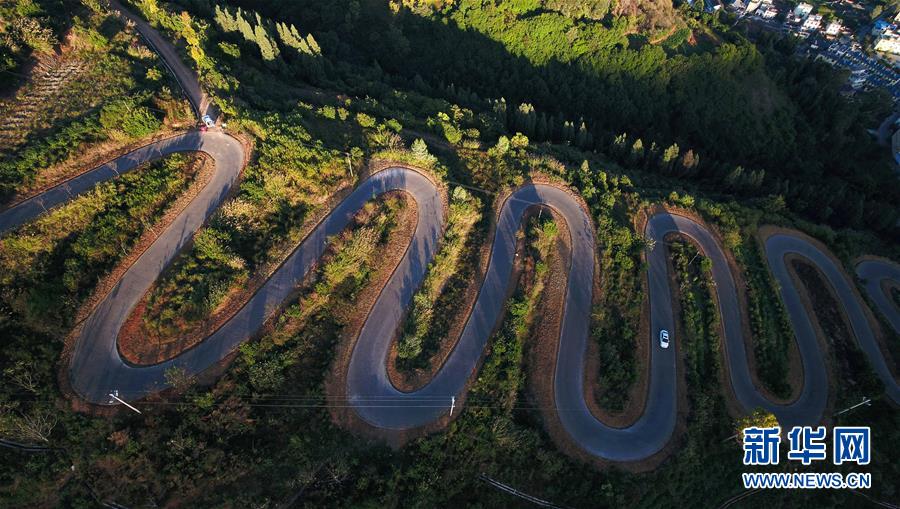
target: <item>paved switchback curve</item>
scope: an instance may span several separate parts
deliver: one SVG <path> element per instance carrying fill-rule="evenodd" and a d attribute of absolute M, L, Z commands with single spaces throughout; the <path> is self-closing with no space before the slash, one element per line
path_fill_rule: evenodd
<path fill-rule="evenodd" d="M 239 174 L 245 157 L 239 142 L 221 132 L 183 134 L 140 148 L 0 213 L 0 234 L 6 233 L 95 186 L 147 162 L 176 152 L 202 151 L 215 160 L 214 177 L 119 280 L 111 292 L 90 313 L 75 336 L 69 371 L 72 388 L 88 402 L 107 405 L 109 392 L 116 390 L 133 400 L 166 388 L 165 372 L 174 365 L 193 375 L 218 362 L 258 331 L 266 319 L 276 314 L 325 249 L 328 237 L 341 232 L 355 212 L 370 198 L 392 190 L 404 191 L 417 201 L 417 224 L 410 246 L 368 316 L 350 358 L 346 392 L 360 418 L 384 429 L 411 429 L 430 423 L 449 410 L 450 397 L 461 397 L 501 316 L 512 271 L 516 236 L 526 209 L 536 205 L 548 206 L 567 222 L 572 245 L 554 381 L 555 406 L 564 428 L 589 454 L 615 461 L 638 461 L 659 452 L 672 437 L 677 415 L 676 340 L 668 350 L 660 349 L 656 337 L 660 329 L 675 330 L 664 238 L 672 232 L 690 237 L 712 261 L 732 391 L 746 411 L 759 406 L 773 411 L 784 425 L 819 422 L 827 402 L 827 371 L 811 323 L 787 272 L 784 257 L 792 253 L 806 258 L 823 271 L 851 320 L 853 332 L 893 401 L 900 402 L 896 381 L 892 377 L 850 281 L 826 254 L 799 236 L 778 234 L 764 243 L 769 266 L 777 280 L 796 335 L 804 370 L 804 386 L 797 400 L 787 405 L 776 405 L 765 399 L 754 385 L 749 370 L 735 282 L 721 247 L 703 226 L 681 215 L 657 214 L 648 221 L 645 234 L 656 241 L 656 248 L 647 252 L 651 318 L 650 347 L 649 391 L 644 412 L 631 427 L 611 428 L 592 415 L 584 400 L 584 376 L 596 252 L 592 223 L 578 202 L 566 190 L 538 183 L 518 188 L 502 205 L 495 230 L 489 266 L 475 305 L 451 355 L 432 381 L 416 392 L 401 392 L 390 384 L 385 369 L 388 352 L 404 311 L 421 282 L 442 234 L 443 203 L 436 187 L 420 173 L 404 168 L 389 168 L 366 179 L 303 240 L 259 291 L 226 323 L 198 345 L 171 360 L 152 366 L 133 366 L 121 359 L 116 344 L 117 332 L 132 309 L 205 220 L 219 206 Z M 900 332 L 900 312 L 884 291 L 883 280 L 900 283 L 900 267 L 883 261 L 865 261 L 856 267 L 868 293 L 892 326 Z M 135 18 L 138 30 L 153 43 L 201 114 L 209 108 L 193 74 L 179 61 L 171 45 L 145 23 Z"/>
<path fill-rule="evenodd" d="M 120 357 L 116 343 L 120 327 L 139 300 L 226 195 L 240 171 L 244 156 L 239 142 L 222 133 L 212 132 L 180 135 L 134 151 L 1 213 L 0 231 L 7 232 L 99 182 L 131 170 L 140 164 L 178 151 L 205 151 L 217 165 L 211 181 L 124 274 L 109 294 L 93 309 L 77 334 L 70 365 L 70 379 L 73 389 L 88 402 L 106 404 L 111 390 L 134 399 L 166 388 L 165 371 L 174 366 L 196 375 L 230 354 L 279 310 L 323 252 L 329 237 L 341 232 L 355 213 L 371 198 L 392 190 L 405 191 L 417 202 L 418 215 L 415 233 L 405 254 L 369 314 L 352 353 L 347 380 L 346 394 L 360 417 L 377 428 L 408 429 L 423 426 L 447 412 L 451 396 L 461 397 L 503 310 L 515 256 L 515 238 L 528 207 L 546 205 L 566 221 L 572 245 L 554 383 L 555 405 L 564 428 L 581 447 L 596 456 L 615 461 L 633 461 L 649 457 L 662 449 L 673 434 L 677 413 L 676 342 L 667 351 L 659 348 L 656 335 L 660 329 L 675 330 L 667 270 L 666 236 L 675 232 L 691 238 L 712 261 L 732 389 L 745 410 L 760 406 L 772 410 L 784 425 L 819 422 L 827 401 L 827 372 L 813 330 L 786 271 L 784 256 L 791 253 L 806 257 L 820 268 L 835 288 L 850 318 L 858 341 L 886 385 L 888 395 L 897 402 L 897 389 L 851 285 L 829 258 L 799 236 L 783 235 L 770 236 L 765 245 L 770 267 L 781 284 L 783 297 L 794 326 L 804 366 L 804 388 L 798 399 L 789 405 L 773 405 L 758 392 L 750 375 L 735 283 L 721 247 L 706 228 L 683 216 L 661 213 L 650 218 L 645 233 L 657 246 L 648 253 L 651 320 L 649 392 L 644 413 L 634 424 L 625 428 L 609 427 L 593 416 L 584 400 L 584 366 L 589 330 L 595 248 L 593 227 L 581 204 L 564 189 L 535 183 L 516 189 L 502 205 L 495 230 L 489 266 L 474 308 L 451 355 L 432 381 L 416 392 L 401 392 L 391 385 L 385 369 L 388 352 L 405 310 L 424 277 L 442 234 L 443 204 L 438 190 L 428 178 L 413 170 L 392 167 L 367 178 L 304 239 L 260 290 L 224 325 L 199 344 L 171 360 L 151 366 L 131 366 Z M 859 270 L 886 278 L 896 278 L 896 266 L 880 262 L 866 262 Z"/>

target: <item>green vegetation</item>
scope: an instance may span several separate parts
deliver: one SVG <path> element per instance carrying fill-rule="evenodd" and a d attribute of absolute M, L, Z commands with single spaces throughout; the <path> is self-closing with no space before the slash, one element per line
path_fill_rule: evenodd
<path fill-rule="evenodd" d="M 681 340 L 685 354 L 685 366 L 686 376 L 689 387 L 696 388 L 713 385 L 713 391 L 706 390 L 706 396 L 714 400 L 722 398 L 719 385 L 710 382 L 716 380 L 721 369 L 721 340 L 719 336 L 719 315 L 711 296 L 712 278 L 712 265 L 710 260 L 699 253 L 693 244 L 682 241 L 673 243 L 670 250 L 678 283 L 682 307 L 681 318 L 684 325 L 684 336 Z M 698 404 L 698 398 L 691 392 L 694 403 Z"/>
<path fill-rule="evenodd" d="M 594 171 L 585 160 L 577 172 L 570 172 L 569 180 L 578 188 L 589 205 L 595 221 L 599 251 L 600 277 L 600 292 L 592 317 L 592 339 L 597 342 L 599 357 L 599 387 L 593 388 L 603 408 L 620 412 L 628 402 L 629 391 L 637 377 L 637 361 L 634 347 L 644 299 L 642 287 L 643 266 L 639 259 L 646 243 L 633 231 L 630 214 L 638 208 L 631 181 L 625 176 L 610 176 L 604 170 Z"/>
<path fill-rule="evenodd" d="M 106 183 L 0 240 L 0 265 L 2 269 L 2 306 L 25 325 L 40 330 L 64 334 L 71 325 L 77 307 L 93 290 L 99 279 L 108 272 L 125 256 L 142 233 L 160 217 L 174 198 L 191 183 L 194 168 L 188 156 L 176 155 L 138 169 L 113 182 Z"/>
<path fill-rule="evenodd" d="M 347 171 L 341 155 L 312 141 L 310 134 L 304 129 L 298 114 L 284 117 L 269 115 L 242 121 L 266 141 L 257 146 L 258 160 L 246 169 L 237 195 L 221 207 L 196 237 L 191 249 L 179 256 L 165 275 L 158 280 L 150 292 L 144 322 L 147 332 L 159 337 L 170 337 L 187 331 L 223 303 L 228 294 L 244 285 L 270 262 L 279 261 L 299 238 L 304 221 L 324 205 L 323 197 L 330 196 Z"/>
<path fill-rule="evenodd" d="M 475 228 L 481 217 L 481 202 L 463 188 L 457 186 L 451 193 L 446 229 L 441 248 L 429 266 L 427 275 L 421 287 L 414 297 L 398 346 L 398 367 L 402 370 L 425 367 L 429 362 L 432 355 L 446 337 L 451 320 L 459 311 L 463 302 L 461 296 L 470 282 L 479 251 L 472 241 L 476 233 Z"/>
<path fill-rule="evenodd" d="M 21 0 L 13 2 L 4 2 L 0 7 L 0 17 L 2 21 L 4 36 L 0 48 L 0 70 L 7 71 L 0 73 L 0 91 L 5 91 L 16 83 L 14 71 L 18 71 L 33 52 L 46 52 L 51 50 L 56 38 L 55 27 L 58 31 L 58 25 L 50 27 L 48 21 L 42 18 L 46 13 L 39 3 L 29 0 Z"/>
<path fill-rule="evenodd" d="M 755 408 L 750 414 L 742 416 L 736 420 L 734 430 L 737 437 L 743 441 L 743 429 L 753 427 L 772 427 L 779 426 L 777 418 L 774 414 L 761 408 Z"/>
<path fill-rule="evenodd" d="M 398 215 L 406 204 L 396 196 L 381 200 L 368 202 L 345 232 L 332 242 L 320 268 L 314 276 L 315 283 L 302 295 L 297 304 L 289 306 L 279 320 L 281 326 L 269 336 L 273 345 L 281 345 L 290 341 L 292 334 L 297 334 L 297 327 L 304 327 L 311 318 L 323 313 L 338 314 L 333 319 L 342 321 L 346 314 L 341 307 L 352 306 L 352 301 L 369 280 L 379 247 L 383 247 L 388 240 L 390 233 L 398 226 Z"/>
<path fill-rule="evenodd" d="M 112 139 L 118 146 L 159 131 L 163 123 L 174 125 L 186 121 L 184 102 L 171 94 L 178 89 L 154 54 L 139 42 L 135 33 L 126 29 L 117 17 L 110 15 L 91 2 L 82 3 L 72 0 L 45 1 L 17 0 L 0 6 L 0 30 L 10 34 L 22 23 L 31 23 L 41 26 L 52 45 L 60 45 L 65 51 L 60 55 L 52 55 L 36 48 L 34 54 L 19 51 L 14 72 L 21 74 L 26 63 L 37 64 L 23 83 L 9 83 L 12 97 L 0 103 L 0 148 L 4 153 L 0 158 L 0 202 L 8 201 L 16 192 L 27 192 L 46 183 L 46 179 L 57 180 L 65 176 L 52 171 L 53 167 L 92 152 L 94 146 Z M 16 45 L 17 37 L 6 37 L 0 46 Z M 4 12 L 12 8 L 20 17 Z M 107 144 L 102 149 L 107 151 L 115 147 Z"/>
<path fill-rule="evenodd" d="M 744 197 L 781 193 L 790 209 L 818 222 L 883 231 L 892 229 L 898 216 L 890 205 L 899 201 L 885 153 L 873 143 L 864 128 L 877 125 L 887 111 L 874 94 L 851 102 L 838 93 L 844 79 L 826 64 L 793 57 L 793 44 L 764 35 L 755 46 L 715 17 L 685 10 L 691 30 L 714 42 L 707 51 L 670 51 L 636 34 L 635 18 L 612 15 L 597 21 L 574 10 L 543 1 L 486 3 L 479 0 L 461 0 L 454 3 L 405 1 L 387 6 L 346 0 L 326 3 L 303 0 L 287 2 L 279 1 L 254 6 L 265 19 L 294 24 L 314 34 L 322 49 L 322 75 L 298 70 L 281 57 L 262 67 L 229 59 L 227 65 L 249 99 L 274 106 L 281 100 L 259 76 L 263 68 L 309 80 L 314 85 L 386 99 L 394 88 L 443 98 L 483 112 L 493 111 L 501 129 L 540 141 L 567 142 L 580 147 L 601 149 L 625 164 L 630 158 L 617 149 L 619 136 L 626 132 L 627 149 L 641 140 L 642 150 L 635 163 L 651 168 L 664 158 L 666 147 L 700 156 L 697 166 L 674 165 L 672 172 L 712 188 L 728 188 Z M 625 2 L 618 5 L 628 13 L 643 14 L 643 23 L 655 17 L 647 13 L 661 4 L 640 1 L 647 9 L 627 7 Z M 184 7 L 209 20 L 212 10 L 186 1 Z M 224 90 L 234 91 L 234 81 Z"/>
<path fill-rule="evenodd" d="M 803 261 L 793 260 L 791 264 L 799 279 L 805 287 L 811 305 L 815 312 L 815 317 L 822 329 L 831 349 L 832 363 L 835 367 L 836 377 L 841 382 L 832 384 L 836 393 L 836 406 L 842 408 L 855 404 L 863 398 L 872 394 L 881 394 L 884 390 L 884 385 L 871 368 L 866 358 L 844 318 L 838 302 L 832 295 L 827 282 L 815 267 Z"/>
<path fill-rule="evenodd" d="M 248 277 L 244 260 L 232 252 L 226 243 L 228 239 L 223 232 L 209 228 L 199 232 L 195 237 L 191 258 L 182 258 L 175 267 L 173 275 L 161 280 L 150 294 L 143 320 L 146 330 L 157 337 L 173 337 L 191 325 L 209 316 L 224 300 L 232 286 L 243 285 Z M 186 324 L 178 323 L 182 318 Z"/>
<path fill-rule="evenodd" d="M 632 214 L 660 201 L 696 210 L 719 231 L 747 275 L 756 353 L 764 383 L 774 392 L 786 365 L 786 323 L 755 239 L 758 224 L 795 226 L 826 242 L 846 264 L 859 250 L 896 257 L 896 186 L 888 179 L 883 156 L 862 131 L 885 113 L 870 95 L 850 101 L 838 95 L 840 80 L 827 66 L 793 60 L 790 44 L 762 38 L 757 49 L 716 16 L 682 11 L 665 34 L 666 7 L 644 2 L 499 1 L 285 2 L 251 3 L 137 0 L 136 6 L 194 61 L 233 129 L 253 140 L 255 153 L 239 187 L 154 288 L 146 323 L 169 335 L 185 331 L 284 255 L 337 188 L 374 156 L 428 168 L 451 189 L 456 182 L 499 193 L 536 175 L 570 185 L 584 197 L 597 230 L 599 292 L 591 332 L 600 352 L 598 398 L 607 411 L 623 408 L 636 376 L 635 341 L 643 295 L 640 255 L 646 246 Z M 179 390 L 136 403 L 144 413 L 101 417 L 70 411 L 58 385 L 62 342 L 80 302 L 190 180 L 172 167 L 174 178 L 149 168 L 111 183 L 0 240 L 0 335 L 6 342 L 0 353 L 0 436 L 60 448 L 33 456 L 0 448 L 0 505 L 91 507 L 108 500 L 124 505 L 249 506 L 465 506 L 504 507 L 518 502 L 477 479 L 482 473 L 561 506 L 669 507 L 675 499 L 716 505 L 740 492 L 741 454 L 721 383 L 720 348 L 707 264 L 690 245 L 673 246 L 685 330 L 676 336 L 687 380 L 687 424 L 670 457 L 650 473 L 600 470 L 566 455 L 544 432 L 543 414 L 528 394 L 524 357 L 547 269 L 556 223 L 532 220 L 526 229 L 525 269 L 458 416 L 446 428 L 394 450 L 341 428 L 331 410 L 347 404 L 324 397 L 336 348 L 402 209 L 391 199 L 371 204 L 335 242 L 298 297 L 258 340 L 245 344 L 217 382 L 201 387 L 175 370 L 169 374 Z M 155 58 L 123 35 L 121 24 L 69 0 L 20 0 L 15 9 L 36 5 L 57 38 L 72 22 L 80 45 L 136 63 L 127 88 L 26 142 L 2 165 L 7 192 L 95 141 L 115 136 L 100 123 L 105 106 L 117 119 L 131 108 L 145 108 L 166 124 L 179 110 Z M 836 419 L 842 424 L 873 426 L 873 498 L 894 500 L 900 475 L 900 416 L 883 398 Z M 449 278 L 437 262 L 421 295 L 432 311 L 420 359 L 444 326 L 484 229 L 482 219 L 465 236 L 444 238 L 442 258 L 457 274 Z M 754 495 L 754 504 L 778 507 L 855 506 L 863 500 L 850 491 L 796 492 L 773 490 Z M 110 121 L 110 129 L 142 133 L 145 114 L 135 126 Z M 228 28 L 239 7 L 250 32 Z M 838 370 L 860 374 L 866 363 L 851 355 L 854 363 Z M 855 384 L 840 401 L 876 388 Z M 469 212 L 490 210 L 487 192 Z M 84 24 L 64 20 L 75 11 Z M 636 9 L 645 19 L 622 17 Z"/>
<path fill-rule="evenodd" d="M 147 107 L 139 105 L 132 99 L 124 99 L 109 103 L 101 109 L 99 119 L 102 126 L 115 137 L 140 138 L 153 133 L 161 127 L 161 123 Z"/>
<path fill-rule="evenodd" d="M 96 118 L 89 118 L 83 121 L 75 121 L 60 129 L 49 137 L 38 141 L 18 152 L 15 157 L 0 160 L 0 199 L 8 199 L 24 183 L 32 182 L 40 171 L 56 163 L 64 161 L 71 157 L 83 143 L 101 139 L 101 128 Z"/>
<path fill-rule="evenodd" d="M 791 394 L 791 387 L 787 384 L 789 363 L 788 358 L 790 345 L 795 337 L 775 283 L 762 256 L 758 242 L 751 238 L 742 243 L 741 247 L 735 251 L 747 280 L 747 294 L 751 329 L 758 376 L 768 390 L 779 397 L 788 398 Z"/>
<path fill-rule="evenodd" d="M 488 416 L 492 417 L 502 436 L 513 423 L 508 420 L 524 388 L 525 376 L 522 364 L 525 342 L 529 336 L 535 312 L 542 296 L 549 270 L 549 258 L 552 254 L 558 233 L 556 222 L 549 219 L 532 219 L 526 230 L 526 242 L 529 247 L 524 264 L 525 268 L 518 286 L 518 293 L 511 298 L 507 305 L 507 315 L 500 329 L 489 341 L 490 350 L 479 372 L 478 380 L 468 394 L 474 407 L 471 413 L 472 420 L 480 420 Z M 498 408 L 479 408 L 479 402 L 489 402 Z M 519 437 L 513 431 L 507 438 L 514 443 Z"/>
<path fill-rule="evenodd" d="M 777 214 L 785 212 L 784 202 L 776 196 L 755 203 L 756 207 L 742 206 L 736 203 L 718 203 L 705 199 L 697 200 L 697 208 L 721 233 L 727 249 L 733 254 L 738 265 L 742 270 L 746 285 L 746 292 L 757 375 L 767 390 L 778 397 L 787 398 L 791 396 L 791 388 L 787 381 L 789 374 L 789 348 L 794 339 L 794 333 L 780 297 L 777 284 L 773 278 L 764 259 L 757 233 L 760 224 L 771 223 L 783 223 L 785 219 Z"/>

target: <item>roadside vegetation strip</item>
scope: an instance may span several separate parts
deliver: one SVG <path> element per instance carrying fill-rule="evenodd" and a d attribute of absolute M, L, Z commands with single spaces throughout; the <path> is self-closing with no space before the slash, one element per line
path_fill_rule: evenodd
<path fill-rule="evenodd" d="M 900 335 L 900 265 L 886 260 L 876 259 L 868 259 L 856 264 L 856 274 L 862 281 L 869 298 L 873 300 L 878 310 L 898 335 Z M 894 359 L 897 363 L 900 359 Z"/>
<path fill-rule="evenodd" d="M 636 460 L 652 455 L 668 442 L 675 420 L 674 348 L 664 353 L 654 344 L 650 395 L 646 412 L 634 425 L 624 430 L 609 428 L 593 418 L 584 404 L 582 386 L 587 320 L 591 299 L 594 250 L 592 228 L 581 205 L 562 189 L 547 185 L 527 185 L 514 192 L 501 211 L 492 249 L 491 264 L 473 313 L 454 354 L 428 386 L 414 394 L 400 393 L 376 377 L 383 366 L 390 333 L 378 348 L 379 327 L 393 330 L 423 278 L 440 236 L 441 200 L 432 182 L 412 170 L 387 169 L 367 179 L 324 220 L 240 312 L 204 342 L 174 360 L 150 367 L 135 368 L 122 362 L 115 347 L 116 333 L 125 314 L 205 219 L 235 177 L 217 174 L 191 207 L 169 227 L 122 278 L 116 297 L 103 300 L 81 328 L 72 358 L 72 383 L 78 393 L 93 403 L 106 403 L 106 393 L 116 389 L 131 399 L 163 389 L 172 381 L 165 375 L 173 366 L 193 376 L 240 346 L 278 309 L 322 254 L 329 237 L 343 230 L 351 216 L 372 197 L 398 188 L 412 194 L 419 208 L 419 223 L 409 250 L 370 314 L 379 318 L 374 329 L 368 319 L 355 349 L 348 379 L 348 396 L 363 418 L 379 427 L 418 427 L 447 411 L 445 396 L 460 394 L 504 302 L 487 300 L 506 293 L 508 275 L 514 256 L 515 236 L 525 209 L 537 205 L 549 206 L 563 217 L 567 225 L 577 225 L 570 234 L 575 239 L 556 376 L 556 403 L 565 428 L 592 454 L 620 461 Z M 729 352 L 743 344 L 734 286 L 718 244 L 701 225 L 682 217 L 659 213 L 648 222 L 648 236 L 660 245 L 668 233 L 683 233 L 697 241 L 711 258 L 711 268 L 725 321 Z M 236 171 L 240 164 L 221 160 L 226 155 L 242 161 L 241 148 L 227 136 L 206 134 L 180 137 L 178 141 L 140 153 L 148 157 L 189 149 L 209 151 L 222 171 Z M 670 294 L 657 285 L 668 285 L 662 247 L 650 252 L 652 331 L 662 328 L 673 330 L 671 311 L 659 314 Z M 787 415 L 783 422 L 810 422 L 819 418 L 818 404 L 800 401 L 794 413 L 769 404 L 750 406 L 745 395 L 738 391 L 739 400 L 748 408 L 766 406 Z M 534 307 L 523 302 L 510 305 L 512 314 L 525 318 Z M 732 381 L 752 385 L 746 374 L 734 369 L 735 360 L 731 354 Z M 551 237 L 552 223 L 547 223 L 537 233 L 537 239 Z M 209 138 L 225 145 L 217 150 L 204 145 Z M 133 165 L 139 164 L 132 154 L 123 158 Z M 10 211 L 0 214 L 0 225 L 5 222 Z M 42 212 L 31 203 L 31 210 L 36 216 Z M 754 390 L 752 403 L 762 399 Z M 461 360 L 459 350 L 469 357 Z M 379 406 L 365 404 L 379 400 Z"/>
<path fill-rule="evenodd" d="M 140 44 L 134 44 L 135 34 L 129 30 L 117 30 L 122 24 L 112 16 L 82 8 L 70 13 L 49 13 L 53 19 L 61 15 L 72 25 L 58 41 L 61 56 L 40 55 L 38 64 L 16 92 L 14 98 L 0 104 L 0 152 L 9 147 L 0 161 L 0 202 L 37 190 L 50 180 L 70 175 L 55 174 L 74 156 L 113 145 L 122 146 L 128 141 L 145 138 L 164 124 L 171 127 L 183 121 L 180 101 L 171 95 L 171 82 L 162 76 L 153 53 Z M 0 29 L 4 28 L 7 22 L 0 22 Z"/>
<path fill-rule="evenodd" d="M 684 334 L 680 344 L 684 352 L 686 376 L 691 398 L 695 404 L 699 395 L 694 392 L 711 387 L 712 391 L 706 391 L 705 397 L 720 398 L 721 385 L 717 383 L 719 371 L 722 367 L 720 360 L 721 340 L 719 336 L 719 314 L 711 295 L 714 282 L 712 278 L 712 263 L 693 244 L 680 240 L 673 243 L 670 247 L 681 304 L 681 320 L 684 326 Z M 699 415 L 708 415 L 707 411 Z"/>
<path fill-rule="evenodd" d="M 297 138 L 306 139 L 309 132 L 285 119 L 267 116 L 256 125 L 260 133 L 264 132 L 268 141 L 257 147 L 257 158 L 245 170 L 238 189 L 209 219 L 195 237 L 192 245 L 178 256 L 137 305 L 123 328 L 120 338 L 120 349 L 128 361 L 140 365 L 154 364 L 171 358 L 200 341 L 226 321 L 248 300 L 344 192 L 349 192 L 351 180 L 341 155 L 320 145 L 299 143 Z"/>
<path fill-rule="evenodd" d="M 822 356 L 815 341 L 815 332 L 800 294 L 791 277 L 787 265 L 787 257 L 798 258 L 816 267 L 822 275 L 845 313 L 857 344 L 868 359 L 868 364 L 879 377 L 889 398 L 896 403 L 900 403 L 900 386 L 894 378 L 879 345 L 865 308 L 857 293 L 854 285 L 835 259 L 802 236 L 789 233 L 774 233 L 765 238 L 765 243 L 769 266 L 780 286 L 782 298 L 790 316 L 802 355 L 806 358 L 811 353 Z M 870 277 L 893 278 L 892 265 L 882 262 L 874 262 Z M 814 377 L 814 386 L 810 387 L 808 376 L 805 381 L 803 394 L 817 390 L 828 382 L 826 375 L 817 373 Z M 804 367 L 809 367 L 805 360 Z M 818 365 L 812 368 L 818 370 Z"/>
<path fill-rule="evenodd" d="M 282 345 L 308 325 L 311 317 L 324 313 L 339 314 L 351 314 L 352 300 L 360 289 L 368 283 L 375 263 L 374 256 L 379 253 L 402 219 L 415 219 L 405 209 L 412 208 L 407 198 L 401 194 L 393 195 L 389 193 L 374 201 L 368 202 L 356 215 L 345 231 L 333 238 L 306 291 L 302 293 L 297 303 L 287 307 L 278 321 L 278 327 L 268 336 L 274 345 Z"/>
<path fill-rule="evenodd" d="M 823 337 L 831 352 L 831 362 L 834 371 L 841 383 L 832 385 L 835 392 L 835 406 L 840 409 L 854 404 L 867 396 L 879 394 L 884 390 L 884 386 L 870 369 L 863 353 L 853 339 L 853 335 L 838 302 L 816 268 L 805 260 L 791 257 L 790 266 L 801 284 L 803 294 L 814 312 L 812 317 L 822 332 Z"/>
<path fill-rule="evenodd" d="M 641 404 L 641 401 L 631 401 L 628 396 L 640 391 L 641 387 L 634 388 L 642 374 L 638 369 L 643 356 L 635 347 L 639 333 L 645 297 L 643 288 L 640 256 L 645 247 L 643 239 L 617 217 L 616 208 L 627 208 L 630 201 L 636 198 L 629 193 L 631 183 L 626 178 L 608 177 L 601 171 L 599 178 L 588 176 L 596 172 L 582 171 L 578 175 L 583 196 L 588 199 L 593 198 L 597 204 L 591 212 L 595 221 L 599 251 L 599 295 L 595 296 L 596 304 L 593 310 L 591 334 L 599 356 L 597 373 L 598 383 L 592 389 L 597 395 L 597 401 L 604 410 L 615 413 L 622 412 Z"/>
<path fill-rule="evenodd" d="M 746 276 L 750 329 L 753 335 L 753 351 L 757 375 L 764 386 L 768 390 L 776 397 L 786 399 L 792 395 L 792 387 L 788 381 L 790 378 L 789 367 L 790 343 L 793 338 L 792 329 L 782 302 L 771 298 L 778 290 L 765 264 L 758 243 L 752 238 L 742 240 L 740 247 L 735 251 Z"/>
<path fill-rule="evenodd" d="M 202 185 L 200 168 L 203 163 L 191 155 L 173 154 L 167 158 L 142 165 L 141 169 L 113 182 L 104 182 L 88 192 L 0 239 L 0 281 L 5 299 L 19 315 L 38 330 L 51 330 L 62 335 L 70 328 L 78 306 L 84 302 L 94 285 L 132 250 L 140 237 L 169 210 L 185 190 Z"/>
<path fill-rule="evenodd" d="M 460 270 L 466 256 L 471 256 L 469 245 L 476 225 L 481 219 L 481 202 L 462 187 L 457 187 L 451 193 L 446 231 L 443 238 L 441 248 L 429 266 L 428 274 L 415 296 L 398 343 L 397 365 L 403 372 L 426 367 L 445 336 L 449 325 L 449 316 L 443 314 L 460 303 L 458 299 L 449 303 L 444 299 L 444 308 L 437 307 L 449 284 L 471 271 Z"/>

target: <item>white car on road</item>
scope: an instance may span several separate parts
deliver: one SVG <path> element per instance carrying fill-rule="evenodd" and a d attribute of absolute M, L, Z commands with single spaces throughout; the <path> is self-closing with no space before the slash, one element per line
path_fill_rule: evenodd
<path fill-rule="evenodd" d="M 659 335 L 659 339 L 661 348 L 666 349 L 669 347 L 669 334 L 667 330 L 664 329 L 660 331 Z"/>

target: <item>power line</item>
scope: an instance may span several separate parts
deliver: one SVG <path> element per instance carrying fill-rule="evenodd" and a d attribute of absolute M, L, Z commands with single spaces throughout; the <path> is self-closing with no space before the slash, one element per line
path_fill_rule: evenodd
<path fill-rule="evenodd" d="M 420 397 L 412 396 L 355 398 L 341 397 L 332 398 L 328 397 L 283 396 L 279 397 L 251 397 L 238 401 L 239 405 L 255 408 L 286 409 L 347 408 L 425 408 L 448 409 L 454 401 L 447 397 Z M 466 398 L 464 406 L 455 401 L 457 408 L 469 409 L 524 411 L 555 411 L 559 412 L 582 411 L 580 407 L 545 406 L 528 404 L 503 404 L 499 398 L 479 398 Z M 156 400 L 132 401 L 131 404 L 140 407 L 169 407 L 200 406 L 196 401 L 183 400 Z M 36 403 L 55 403 L 57 399 L 26 398 L 18 399 Z M 211 407 L 224 407 L 233 405 L 226 400 L 205 405 Z"/>
<path fill-rule="evenodd" d="M 744 499 L 762 491 L 761 489 L 756 489 L 750 490 L 737 495 L 726 501 L 718 509 L 725 509 Z"/>
<path fill-rule="evenodd" d="M 563 509 L 563 508 L 545 500 L 541 499 L 520 491 L 512 487 L 491 478 L 482 472 L 477 478 L 484 481 L 503 492 L 513 495 L 538 506 L 553 509 Z"/>

